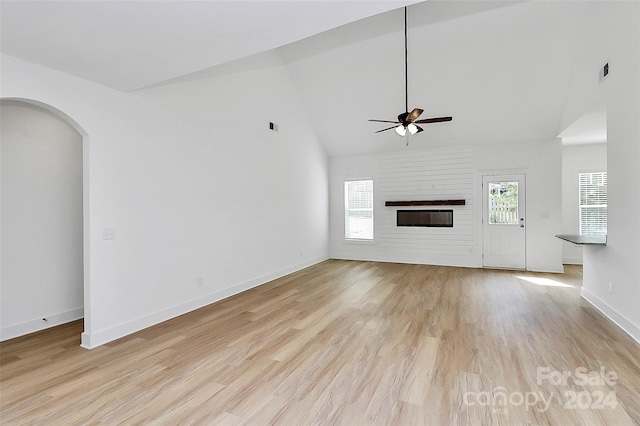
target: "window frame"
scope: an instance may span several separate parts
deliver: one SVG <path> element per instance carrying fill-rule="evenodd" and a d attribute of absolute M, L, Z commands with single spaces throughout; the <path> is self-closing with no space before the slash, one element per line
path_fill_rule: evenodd
<path fill-rule="evenodd" d="M 608 223 L 607 217 L 608 215 L 608 178 L 606 170 L 582 170 L 578 172 L 578 231 L 579 235 L 607 235 Z M 591 175 L 593 180 L 594 174 L 604 174 L 606 204 L 582 204 L 583 184 L 583 175 Z M 583 224 L 585 220 L 583 217 L 583 210 L 590 208 L 604 208 L 605 212 L 605 229 L 604 233 L 598 232 L 591 232 L 583 233 Z"/>
<path fill-rule="evenodd" d="M 370 177 L 360 178 L 345 179 L 343 183 L 343 226 L 343 237 L 346 242 L 363 243 L 372 243 L 375 239 L 375 184 L 374 179 Z M 347 234 L 347 217 L 348 211 L 355 210 L 355 209 L 348 209 L 348 184 L 352 182 L 371 182 L 371 238 L 367 238 L 349 237 Z"/>

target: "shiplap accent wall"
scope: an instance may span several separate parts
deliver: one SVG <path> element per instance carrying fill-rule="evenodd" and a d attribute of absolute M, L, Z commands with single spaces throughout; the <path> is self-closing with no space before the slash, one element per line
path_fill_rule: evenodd
<path fill-rule="evenodd" d="M 476 245 L 476 232 L 474 222 L 474 196 L 475 156 L 473 147 L 458 147 L 454 148 L 425 150 L 383 154 L 380 159 L 380 172 L 378 184 L 378 211 L 376 229 L 380 255 L 392 261 L 399 260 L 420 263 L 433 263 L 465 266 L 473 264 L 473 252 Z M 419 227 L 396 227 L 396 213 L 397 209 L 453 209 L 454 223 L 453 228 Z M 466 206 L 386 207 L 384 201 L 442 200 L 445 199 L 465 199 Z"/>

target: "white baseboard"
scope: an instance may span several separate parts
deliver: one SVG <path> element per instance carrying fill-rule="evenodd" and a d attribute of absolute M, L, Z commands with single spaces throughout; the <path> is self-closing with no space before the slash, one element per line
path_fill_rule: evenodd
<path fill-rule="evenodd" d="M 583 263 L 583 259 L 579 257 L 564 257 L 563 260 L 563 264 L 580 265 L 584 264 Z"/>
<path fill-rule="evenodd" d="M 84 310 L 82 306 L 68 311 L 44 316 L 36 319 L 3 328 L 0 331 L 0 341 L 4 341 L 56 326 L 80 319 L 84 317 Z"/>
<path fill-rule="evenodd" d="M 613 322 L 637 342 L 640 343 L 640 328 L 618 312 L 591 292 L 583 287 L 581 291 L 581 296 L 595 308 Z"/>
<path fill-rule="evenodd" d="M 289 267 L 213 293 L 207 295 L 184 303 L 167 308 L 157 312 L 111 328 L 96 332 L 82 334 L 82 340 L 81 347 L 88 349 L 92 349 L 112 341 L 144 329 L 208 305 L 279 278 L 297 271 L 327 260 L 329 257 L 321 257 Z"/>
<path fill-rule="evenodd" d="M 331 256 L 331 259 L 369 262 L 392 263 L 418 265 L 428 265 L 452 267 L 471 268 L 481 268 L 483 267 L 472 261 L 466 262 L 460 262 L 459 260 L 437 259 L 405 259 L 382 256 L 363 257 L 359 256 L 355 256 L 348 254 L 338 253 Z"/>
<path fill-rule="evenodd" d="M 333 259 L 388 263 L 415 264 L 454 267 L 469 268 L 482 268 L 484 267 L 468 258 L 469 262 L 451 261 L 439 259 L 430 259 L 427 261 L 419 261 L 415 259 L 402 259 L 384 258 L 377 256 L 366 258 L 356 256 L 352 256 L 339 253 L 330 257 Z M 527 266 L 526 271 L 530 272 L 553 273 L 564 273 L 563 265 L 551 264 L 546 265 L 535 265 L 531 267 Z M 503 269 L 501 268 L 487 268 L 490 269 Z M 511 268 L 505 268 L 505 270 L 509 270 Z"/>
<path fill-rule="evenodd" d="M 559 268 L 555 267 L 551 267 L 545 268 L 546 267 L 527 268 L 526 271 L 528 272 L 545 273 L 549 273 L 560 274 L 564 273 L 564 267 L 562 266 Z"/>

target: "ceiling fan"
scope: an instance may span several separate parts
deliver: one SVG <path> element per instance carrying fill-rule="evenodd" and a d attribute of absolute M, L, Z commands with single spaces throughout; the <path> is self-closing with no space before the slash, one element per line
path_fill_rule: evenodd
<path fill-rule="evenodd" d="M 404 25 L 405 47 L 405 111 L 398 116 L 396 121 L 370 119 L 371 122 L 392 123 L 395 125 L 375 132 L 373 133 L 378 133 L 389 130 L 394 129 L 398 135 L 403 136 L 407 135 L 407 131 L 412 135 L 424 130 L 417 124 L 424 124 L 451 121 L 453 117 L 437 117 L 418 120 L 416 119 L 422 114 L 423 110 L 419 108 L 414 108 L 410 113 L 408 110 L 408 93 L 407 48 L 407 7 L 404 7 Z"/>

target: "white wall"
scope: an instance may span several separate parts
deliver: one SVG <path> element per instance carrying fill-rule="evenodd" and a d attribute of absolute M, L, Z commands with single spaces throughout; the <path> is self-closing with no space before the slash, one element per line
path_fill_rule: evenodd
<path fill-rule="evenodd" d="M 2 261 L 0 290 L 2 294 L 1 319 L 1 336 L 3 340 L 83 317 L 82 154 L 82 137 L 76 130 L 60 118 L 41 108 L 25 103 L 2 101 L 0 105 L 2 165 L 1 170 L 2 199 L 1 226 Z"/>
<path fill-rule="evenodd" d="M 560 234 L 562 227 L 561 194 L 561 141 L 556 139 L 537 141 L 483 145 L 479 147 L 477 165 L 479 174 L 483 175 L 501 173 L 526 173 L 526 269 L 533 271 L 563 272 L 562 261 L 562 243 L 555 235 Z"/>
<path fill-rule="evenodd" d="M 640 227 L 637 222 L 640 209 L 640 180 L 637 173 L 640 168 L 640 125 L 638 121 L 640 114 L 640 86 L 638 79 L 640 68 L 636 59 L 635 63 L 627 61 L 628 69 L 619 71 L 620 75 L 610 81 L 608 109 L 608 154 L 607 158 L 608 198 L 607 246 L 584 247 L 584 273 L 582 294 L 585 298 L 629 333 L 636 341 L 640 342 Z M 612 285 L 611 292 L 608 285 Z"/>
<path fill-rule="evenodd" d="M 473 184 L 474 180 L 474 156 L 472 147 L 415 151 L 364 157 L 347 157 L 331 160 L 331 256 L 335 258 L 390 261 L 395 262 L 424 263 L 466 266 L 473 264 L 476 239 L 474 224 Z M 374 241 L 347 241 L 344 237 L 344 210 L 343 185 L 346 180 L 369 177 L 374 179 Z M 400 228 L 396 226 L 396 207 L 385 207 L 385 201 L 427 200 L 438 200 L 443 199 L 466 199 L 466 206 L 438 207 L 425 207 L 431 209 L 445 208 L 454 210 L 454 228 Z"/>
<path fill-rule="evenodd" d="M 403 152 L 381 155 L 380 163 L 379 196 L 379 210 L 377 232 L 378 245 L 386 259 L 394 261 L 417 263 L 430 263 L 456 265 L 465 265 L 472 261 L 475 247 L 474 218 L 474 151 L 471 146 L 447 149 L 414 151 L 410 154 Z M 443 228 L 396 227 L 397 210 L 407 208 L 385 207 L 385 201 L 430 200 L 460 199 L 465 200 L 465 206 L 444 206 L 422 207 L 428 209 L 453 209 L 453 228 Z"/>
<path fill-rule="evenodd" d="M 409 151 L 401 153 L 331 159 L 330 175 L 331 243 L 331 256 L 336 258 L 478 267 L 482 267 L 481 188 L 482 174 L 526 173 L 527 195 L 527 218 L 526 261 L 528 270 L 562 272 L 561 243 L 555 236 L 561 230 L 561 192 L 559 183 L 561 178 L 561 149 L 559 140 L 550 140 L 502 144 L 493 144 Z M 395 227 L 395 208 L 383 207 L 386 199 L 405 200 L 414 199 L 466 199 L 466 206 L 454 207 L 454 229 L 400 229 Z M 375 238 L 373 242 L 354 242 L 344 240 L 343 184 L 346 179 L 374 178 L 374 216 Z M 421 164 L 412 176 L 396 173 L 400 183 L 388 173 L 388 164 L 395 162 L 399 172 L 403 169 L 402 162 L 409 167 L 417 161 Z M 407 250 L 408 239 L 417 250 Z M 445 173 L 450 179 L 442 180 L 438 173 Z M 461 179 L 454 179 L 451 174 L 460 173 Z M 448 238 L 452 239 L 443 243 L 433 243 Z M 447 167 L 441 167 L 448 161 Z"/>
<path fill-rule="evenodd" d="M 2 56 L 2 97 L 34 99 L 57 108 L 75 120 L 89 136 L 85 155 L 89 249 L 88 272 L 85 281 L 85 329 L 82 346 L 93 347 L 327 258 L 328 240 L 327 159 L 305 116 L 287 72 L 275 55 L 265 55 L 259 65 L 131 94 L 126 94 L 8 56 Z M 102 240 L 104 228 L 115 228 L 115 240 Z M 268 130 L 269 120 L 278 123 L 279 133 Z"/>
<path fill-rule="evenodd" d="M 593 25 L 596 32 L 588 45 L 595 59 L 584 78 L 574 80 L 565 107 L 565 118 L 561 128 L 602 100 L 606 100 L 607 114 L 608 227 L 607 245 L 584 247 L 584 269 L 582 295 L 590 302 L 640 342 L 640 237 L 640 227 L 637 223 L 640 206 L 640 180 L 638 176 L 640 164 L 640 79 L 640 2 L 598 2 L 592 6 L 598 8 L 598 25 Z M 611 65 L 609 75 L 602 83 L 597 78 L 599 67 L 607 62 Z M 608 36 L 603 38 L 596 37 L 603 32 Z M 612 283 L 612 292 L 608 291 Z"/>
<path fill-rule="evenodd" d="M 562 151 L 562 234 L 579 234 L 579 173 L 593 171 L 606 171 L 607 165 L 607 143 L 563 146 Z M 583 264 L 583 247 L 578 245 L 563 241 L 563 264 Z"/>

